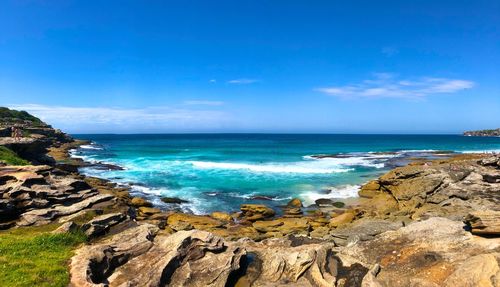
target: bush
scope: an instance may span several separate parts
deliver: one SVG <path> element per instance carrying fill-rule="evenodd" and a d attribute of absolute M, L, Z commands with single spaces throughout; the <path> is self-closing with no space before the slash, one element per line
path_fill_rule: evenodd
<path fill-rule="evenodd" d="M 2 161 L 10 165 L 28 165 L 31 164 L 27 161 L 19 157 L 16 153 L 9 149 L 3 146 L 0 146 L 0 161 Z"/>

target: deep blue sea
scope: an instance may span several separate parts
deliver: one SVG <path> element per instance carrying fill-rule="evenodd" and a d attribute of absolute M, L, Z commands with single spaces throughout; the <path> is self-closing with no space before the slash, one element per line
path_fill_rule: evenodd
<path fill-rule="evenodd" d="M 453 152 L 500 151 L 500 137 L 467 137 L 456 135 L 355 135 L 269 134 L 156 134 L 152 135 L 75 135 L 76 138 L 91 140 L 93 144 L 84 146 L 72 152 L 73 156 L 82 158 L 98 165 L 81 169 L 84 174 L 105 178 L 131 188 L 133 193 L 147 197 L 160 207 L 169 209 L 175 206 L 164 204 L 159 200 L 161 196 L 176 197 L 190 201 L 177 207 L 185 211 L 201 214 L 218 210 L 237 211 L 241 203 L 262 203 L 272 206 L 282 205 L 292 198 L 299 197 L 307 204 L 312 204 L 317 198 L 354 198 L 360 185 L 380 175 L 392 167 L 406 163 L 406 159 L 414 156 L 437 157 L 445 151 Z M 120 166 L 125 170 L 108 170 L 97 163 L 108 163 Z"/>

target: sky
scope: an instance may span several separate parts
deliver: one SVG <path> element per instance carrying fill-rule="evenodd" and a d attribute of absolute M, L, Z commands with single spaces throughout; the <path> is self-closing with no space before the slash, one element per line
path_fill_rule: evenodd
<path fill-rule="evenodd" d="M 500 127 L 500 1 L 489 0 L 341 1 L 190 1 L 58 1 L 2 0 L 0 4 L 0 105 L 29 111 L 56 127 L 71 133 L 169 133 L 202 132 L 324 133 L 460 133 L 465 130 Z"/>

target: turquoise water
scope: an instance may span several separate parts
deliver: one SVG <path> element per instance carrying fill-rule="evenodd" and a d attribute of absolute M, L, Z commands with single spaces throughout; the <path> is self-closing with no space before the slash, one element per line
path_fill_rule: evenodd
<path fill-rule="evenodd" d="M 73 151 L 73 155 L 95 163 L 109 163 L 121 166 L 125 170 L 108 170 L 98 165 L 82 169 L 83 173 L 108 179 L 131 188 L 133 193 L 147 197 L 162 208 L 176 208 L 200 214 L 217 210 L 236 211 L 241 203 L 262 203 L 272 206 L 284 205 L 290 198 L 299 197 L 307 204 L 312 204 L 317 198 L 344 198 L 356 196 L 359 185 L 382 174 L 392 167 L 403 164 L 408 157 L 417 156 L 436 157 L 435 151 L 470 152 L 479 151 L 500 151 L 500 138 L 466 137 L 455 135 L 319 135 L 243 134 L 168 134 L 164 135 L 74 135 L 78 138 L 91 140 L 92 144 Z M 177 197 L 190 201 L 179 206 L 164 204 L 158 199 L 162 196 Z M 331 155 L 325 158 L 315 158 L 316 155 Z"/>

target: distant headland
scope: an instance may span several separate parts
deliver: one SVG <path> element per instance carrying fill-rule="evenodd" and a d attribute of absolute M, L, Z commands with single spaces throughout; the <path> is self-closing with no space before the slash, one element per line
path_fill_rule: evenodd
<path fill-rule="evenodd" d="M 472 131 L 467 131 L 462 134 L 465 136 L 500 136 L 500 128 L 496 128 L 498 129 L 491 129 Z"/>

